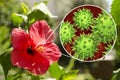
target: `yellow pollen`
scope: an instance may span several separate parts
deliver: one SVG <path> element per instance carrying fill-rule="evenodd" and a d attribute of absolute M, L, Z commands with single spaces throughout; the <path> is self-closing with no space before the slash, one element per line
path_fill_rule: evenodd
<path fill-rule="evenodd" d="M 36 51 L 41 52 L 45 51 L 44 50 L 44 47 L 42 46 L 38 46 L 38 49 L 37 47 Z"/>

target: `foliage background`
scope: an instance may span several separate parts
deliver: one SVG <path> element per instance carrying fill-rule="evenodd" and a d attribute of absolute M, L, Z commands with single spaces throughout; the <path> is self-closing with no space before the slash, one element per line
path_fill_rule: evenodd
<path fill-rule="evenodd" d="M 63 67 L 68 71 L 71 71 L 71 69 L 76 70 L 78 70 L 77 78 L 74 80 L 120 80 L 120 39 L 120 33 L 119 35 L 120 29 L 120 0 L 113 0 L 115 1 L 107 0 L 48 0 L 48 4 L 47 5 L 53 15 L 58 16 L 58 17 L 53 20 L 54 19 L 45 18 L 54 30 L 57 27 L 67 12 L 77 6 L 85 4 L 91 4 L 99 6 L 107 10 L 113 17 L 116 23 L 117 27 L 117 33 L 118 31 L 117 37 L 118 35 L 117 40 L 115 46 L 111 53 L 105 57 L 105 60 L 96 62 L 86 63 L 81 62 L 77 61 L 65 56 L 62 56 L 59 61 L 59 65 Z M 6 80 L 39 80 L 41 79 L 35 76 L 32 76 L 32 78 L 30 78 L 31 74 L 28 72 L 24 70 L 19 69 L 11 65 L 10 60 L 10 53 L 11 49 L 5 50 L 12 46 L 11 45 L 10 39 L 11 31 L 14 27 L 18 27 L 14 22 L 14 20 L 12 20 L 12 12 L 19 13 L 19 14 L 24 12 L 21 6 L 21 2 L 25 2 L 29 8 L 32 8 L 33 4 L 37 2 L 44 1 L 42 0 L 30 0 L 32 1 L 24 0 L 1 0 L 0 3 L 0 80 L 4 80 L 4 74 L 8 79 Z M 58 64 L 56 64 L 52 66 L 52 67 L 57 70 L 58 74 L 52 72 L 52 68 L 50 72 L 54 74 L 49 75 L 51 74 L 50 73 L 46 73 L 45 77 L 47 76 L 49 79 L 52 75 L 53 78 L 63 72 L 63 70 L 60 70 L 58 67 L 54 66 Z M 67 55 L 67 54 L 63 49 L 60 43 L 58 35 L 59 35 L 58 33 L 59 27 L 56 31 L 56 36 L 55 41 L 56 43 L 60 48 L 63 54 Z M 25 25 L 24 21 L 21 25 L 22 27 Z M 112 5 L 111 5 L 107 3 L 111 1 Z M 25 74 L 26 72 L 28 74 Z M 47 0 L 43 0 L 45 1 Z M 23 73 L 24 71 L 25 73 Z M 75 73 L 74 71 L 73 73 Z M 65 73 L 64 75 L 66 75 Z M 7 54 L 4 54 L 5 53 Z M 5 73 L 4 72 L 5 70 Z M 17 74 L 19 75 L 16 75 Z M 57 75 L 54 75 L 55 74 Z M 43 76 L 44 78 L 44 75 Z M 17 79 L 18 78 L 20 79 Z"/>

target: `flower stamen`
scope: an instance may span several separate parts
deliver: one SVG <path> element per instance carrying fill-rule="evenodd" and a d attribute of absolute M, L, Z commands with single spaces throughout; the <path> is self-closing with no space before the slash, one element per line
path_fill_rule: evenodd
<path fill-rule="evenodd" d="M 44 50 L 44 47 L 42 46 L 38 46 L 38 49 L 37 47 L 36 51 L 41 52 L 45 51 Z"/>

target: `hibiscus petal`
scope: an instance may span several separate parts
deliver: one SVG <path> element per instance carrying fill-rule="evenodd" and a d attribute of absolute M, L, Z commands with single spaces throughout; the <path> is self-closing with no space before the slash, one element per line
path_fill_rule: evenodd
<path fill-rule="evenodd" d="M 17 49 L 18 50 L 22 50 L 26 49 L 28 45 L 28 41 L 29 37 L 27 33 L 25 33 L 25 31 L 21 29 L 16 28 L 12 30 L 12 44 L 13 48 Z"/>
<path fill-rule="evenodd" d="M 27 52 L 25 51 L 19 51 L 14 49 L 12 52 L 11 56 L 11 60 L 12 64 L 18 66 L 22 68 L 30 69 L 32 67 L 32 63 L 30 58 Z"/>
<path fill-rule="evenodd" d="M 33 53 L 36 55 L 31 55 L 24 51 L 18 51 L 14 49 L 12 52 L 11 57 L 12 64 L 13 64 L 22 68 L 24 68 L 30 71 L 34 74 L 38 75 L 39 74 L 44 74 L 48 69 L 50 65 L 49 61 L 47 61 L 49 60 L 44 57 L 40 55 L 37 54 L 39 53 Z"/>
<path fill-rule="evenodd" d="M 35 55 L 33 62 L 36 62 L 34 63 L 33 63 L 32 68 L 28 70 L 30 71 L 34 74 L 36 74 L 37 75 L 46 73 L 50 65 L 50 64 L 49 60 L 41 55 Z M 40 53 L 35 53 L 38 54 Z"/>
<path fill-rule="evenodd" d="M 38 21 L 31 25 L 30 30 L 30 38 L 32 39 L 33 43 L 35 43 L 37 45 L 45 44 L 47 39 L 47 42 L 52 42 L 54 38 L 54 34 L 52 30 L 50 28 L 46 21 L 42 20 L 43 21 Z"/>
<path fill-rule="evenodd" d="M 60 56 L 61 56 L 61 53 L 59 49 L 56 44 L 52 43 L 49 43 L 45 45 L 45 51 L 41 54 L 44 56 L 49 60 L 51 64 L 54 62 L 58 61 Z"/>

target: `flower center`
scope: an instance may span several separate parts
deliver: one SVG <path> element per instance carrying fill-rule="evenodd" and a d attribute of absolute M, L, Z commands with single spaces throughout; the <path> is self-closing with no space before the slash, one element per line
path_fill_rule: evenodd
<path fill-rule="evenodd" d="M 34 54 L 37 50 L 37 52 L 43 52 L 44 51 L 44 47 L 43 46 L 38 46 L 35 50 L 31 48 L 33 47 L 28 47 L 27 50 L 28 54 L 32 55 L 36 55 Z"/>
<path fill-rule="evenodd" d="M 34 49 L 33 51 L 31 47 L 28 47 L 27 51 L 30 55 L 34 55 Z"/>
<path fill-rule="evenodd" d="M 45 51 L 44 50 L 44 47 L 42 46 L 38 46 L 38 49 L 37 47 L 36 51 L 41 52 Z"/>

